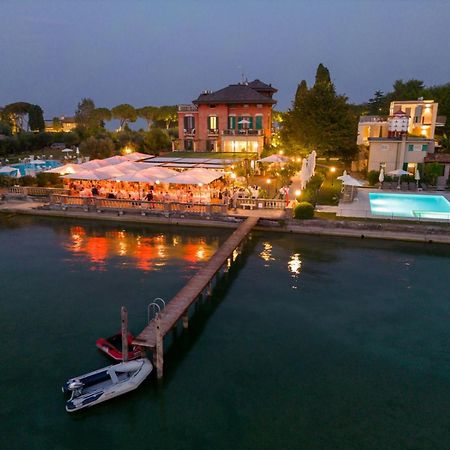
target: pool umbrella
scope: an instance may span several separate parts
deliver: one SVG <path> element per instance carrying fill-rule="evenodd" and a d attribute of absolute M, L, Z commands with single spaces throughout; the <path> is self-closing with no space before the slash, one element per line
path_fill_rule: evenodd
<path fill-rule="evenodd" d="M 419 185 L 420 177 L 420 173 L 418 169 L 416 169 L 415 173 L 414 178 L 416 181 L 416 189 L 418 189 Z"/>
<path fill-rule="evenodd" d="M 402 169 L 398 169 L 388 172 L 389 175 L 398 177 L 398 184 L 397 189 L 400 189 L 401 176 L 404 175 L 410 175 L 410 173 Z"/>
<path fill-rule="evenodd" d="M 385 169 L 381 168 L 379 176 L 380 188 L 381 190 L 382 186 L 382 185 L 384 181 L 384 170 Z"/>
<path fill-rule="evenodd" d="M 354 178 L 349 175 L 345 175 L 345 176 L 338 177 L 342 180 L 342 184 L 346 186 L 351 186 L 351 200 L 353 200 L 353 197 L 354 187 L 360 187 L 364 185 L 361 182 Z"/>
<path fill-rule="evenodd" d="M 268 163 L 278 163 L 280 164 L 285 163 L 289 161 L 289 158 L 281 155 L 275 154 L 266 157 L 259 160 L 258 159 L 259 162 Z"/>
<path fill-rule="evenodd" d="M 243 120 L 238 121 L 238 124 L 250 124 L 250 121 L 246 119 L 241 119 Z"/>
<path fill-rule="evenodd" d="M 61 152 L 66 153 L 73 152 L 73 150 L 68 148 L 64 148 L 66 149 L 61 150 Z"/>

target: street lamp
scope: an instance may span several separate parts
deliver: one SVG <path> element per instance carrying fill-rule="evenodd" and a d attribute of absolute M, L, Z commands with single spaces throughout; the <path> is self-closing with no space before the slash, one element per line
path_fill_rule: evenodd
<path fill-rule="evenodd" d="M 300 190 L 296 190 L 295 193 L 296 200 L 298 201 L 299 197 L 301 196 L 301 192 L 303 191 Z"/>
<path fill-rule="evenodd" d="M 336 167 L 332 166 L 331 168 L 330 166 L 331 178 L 331 184 L 333 187 L 334 183 L 334 174 L 336 171 Z"/>

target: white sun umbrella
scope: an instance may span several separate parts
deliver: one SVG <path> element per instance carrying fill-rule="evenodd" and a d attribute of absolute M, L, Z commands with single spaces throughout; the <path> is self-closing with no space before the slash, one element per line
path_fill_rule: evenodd
<path fill-rule="evenodd" d="M 213 170 L 197 168 L 194 168 L 181 173 L 173 177 L 164 179 L 164 183 L 179 184 L 208 184 L 215 180 L 220 178 L 224 176 L 224 173 Z"/>
<path fill-rule="evenodd" d="M 103 160 L 95 159 L 79 165 L 80 170 L 92 170 L 99 169 L 99 168 L 107 166 L 109 164 L 104 162 L 106 160 Z"/>
<path fill-rule="evenodd" d="M 381 190 L 382 184 L 384 181 L 384 170 L 382 167 L 380 170 L 379 176 L 378 178 L 380 183 L 380 187 L 379 187 Z"/>
<path fill-rule="evenodd" d="M 9 166 L 5 166 L 0 168 L 0 173 L 2 174 L 6 174 L 12 176 L 17 176 L 19 173 L 19 169 L 15 167 Z"/>
<path fill-rule="evenodd" d="M 61 152 L 66 153 L 73 152 L 73 149 L 68 148 L 64 148 L 66 149 L 61 150 Z"/>
<path fill-rule="evenodd" d="M 279 164 L 285 163 L 289 161 L 289 158 L 281 155 L 275 154 L 274 154 L 267 157 L 260 159 L 259 162 L 268 163 L 281 163 Z"/>
<path fill-rule="evenodd" d="M 417 190 L 419 186 L 419 182 L 421 178 L 420 176 L 420 172 L 417 168 L 414 175 L 414 179 L 416 180 L 416 186 Z"/>
<path fill-rule="evenodd" d="M 241 119 L 239 122 L 238 120 L 238 124 L 250 124 L 250 121 L 244 118 L 245 119 Z"/>
<path fill-rule="evenodd" d="M 37 159 L 37 160 L 30 161 L 30 164 L 37 165 L 44 164 L 47 162 L 44 160 Z"/>
<path fill-rule="evenodd" d="M 168 178 L 170 178 L 178 175 L 180 173 L 174 170 L 164 167 L 156 166 L 152 166 L 138 172 L 139 174 L 150 178 L 154 181 L 162 181 Z"/>
<path fill-rule="evenodd" d="M 122 170 L 118 169 L 116 165 L 112 165 L 110 166 L 106 166 L 95 170 L 95 173 L 102 174 L 103 174 L 107 177 L 104 179 L 115 179 L 125 174 L 127 170 Z"/>
<path fill-rule="evenodd" d="M 45 171 L 45 173 L 56 173 L 61 175 L 77 173 L 75 172 L 80 171 L 79 165 L 69 163 L 65 165 L 56 167 L 53 168 Z"/>
<path fill-rule="evenodd" d="M 402 169 L 398 169 L 388 172 L 388 175 L 394 176 L 398 177 L 398 182 L 397 189 L 400 189 L 401 177 L 403 175 L 410 175 L 410 173 Z"/>
<path fill-rule="evenodd" d="M 124 155 L 124 156 L 127 160 L 134 161 L 140 160 L 142 159 L 151 158 L 155 156 L 143 153 L 138 152 L 134 152 L 129 154 Z"/>
<path fill-rule="evenodd" d="M 97 181 L 106 179 L 107 177 L 106 175 L 101 173 L 97 173 L 96 171 L 86 171 L 88 170 L 80 172 L 66 175 L 60 178 L 67 179 L 84 180 Z"/>
<path fill-rule="evenodd" d="M 307 163 L 307 159 L 305 158 L 303 158 L 302 165 L 299 176 L 300 180 L 300 189 L 303 190 L 304 190 L 309 179 L 308 172 Z"/>
<path fill-rule="evenodd" d="M 116 165 L 121 163 L 128 160 L 127 159 L 127 158 L 123 156 L 114 156 L 104 159 L 103 161 L 109 165 Z"/>
<path fill-rule="evenodd" d="M 313 150 L 310 155 L 311 156 L 311 160 L 310 164 L 311 164 L 310 170 L 312 175 L 316 174 L 315 173 L 316 161 L 317 154 L 315 150 Z"/>

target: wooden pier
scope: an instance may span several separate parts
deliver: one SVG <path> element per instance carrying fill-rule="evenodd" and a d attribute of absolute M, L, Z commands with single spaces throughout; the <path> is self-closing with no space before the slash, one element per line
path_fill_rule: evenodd
<path fill-rule="evenodd" d="M 205 291 L 210 296 L 213 286 L 214 277 L 224 268 L 228 268 L 235 259 L 235 250 L 241 247 L 244 241 L 252 229 L 258 223 L 259 217 L 248 217 L 233 233 L 224 243 L 199 272 L 191 278 L 183 288 L 168 302 L 166 307 L 151 320 L 146 327 L 135 339 L 133 343 L 150 349 L 154 355 L 154 362 L 156 366 L 158 379 L 163 376 L 163 342 L 164 336 L 177 326 L 178 322 L 182 320 L 184 329 L 188 327 L 188 309 Z"/>

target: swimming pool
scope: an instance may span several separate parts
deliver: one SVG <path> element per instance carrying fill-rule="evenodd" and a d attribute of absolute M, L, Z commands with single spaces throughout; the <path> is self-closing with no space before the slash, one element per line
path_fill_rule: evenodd
<path fill-rule="evenodd" d="M 433 219 L 450 220 L 450 203 L 443 195 L 423 195 L 401 194 L 377 193 L 369 193 L 369 199 L 371 211 L 373 215 L 397 217 Z"/>
<path fill-rule="evenodd" d="M 21 177 L 27 175 L 33 175 L 36 173 L 56 167 L 60 166 L 62 164 L 58 161 L 54 160 L 46 160 L 39 164 L 34 163 L 24 163 L 12 164 L 11 166 L 18 169 Z"/>

